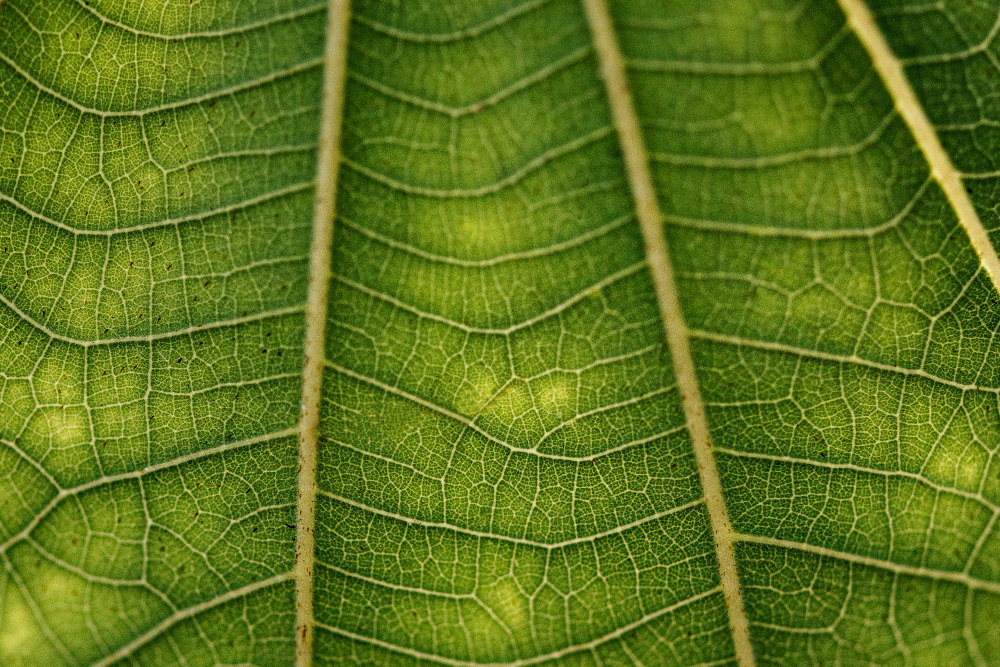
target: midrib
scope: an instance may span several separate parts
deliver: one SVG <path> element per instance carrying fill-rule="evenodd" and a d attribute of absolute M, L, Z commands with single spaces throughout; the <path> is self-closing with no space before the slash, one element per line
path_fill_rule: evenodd
<path fill-rule="evenodd" d="M 294 569 L 296 608 L 296 667 L 308 667 L 312 665 L 314 625 L 313 600 L 315 553 L 316 478 L 318 454 L 318 432 L 325 349 L 325 327 L 329 284 L 338 169 L 341 159 L 340 153 L 350 2 L 346 0 L 331 0 L 328 8 L 318 154 L 305 319 L 305 334 L 299 442 L 299 457 L 295 560 Z"/>
<path fill-rule="evenodd" d="M 916 95 L 899 61 L 891 49 L 864 0 L 838 0 L 849 25 L 871 57 L 873 64 L 894 102 L 897 111 L 904 120 L 930 167 L 932 176 L 940 185 L 979 257 L 996 290 L 1000 292 L 1000 260 L 962 182 L 961 175 L 952 162 Z"/>
<path fill-rule="evenodd" d="M 740 667 L 752 667 L 755 663 L 734 553 L 735 537 L 729 521 L 721 484 L 711 447 L 709 431 L 688 338 L 661 222 L 662 218 L 653 186 L 646 149 L 625 72 L 624 61 L 605 0 L 583 0 L 585 10 L 619 140 L 642 234 L 648 263 L 673 364 L 715 539 L 716 554 L 737 659 Z"/>

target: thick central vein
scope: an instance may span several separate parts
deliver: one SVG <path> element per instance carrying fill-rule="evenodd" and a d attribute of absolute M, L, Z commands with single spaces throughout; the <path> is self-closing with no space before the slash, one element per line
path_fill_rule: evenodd
<path fill-rule="evenodd" d="M 932 176 L 940 185 L 968 236 L 995 288 L 1000 292 L 1000 259 L 962 182 L 961 175 L 952 162 L 916 95 L 899 61 L 892 51 L 864 0 L 838 0 L 849 24 L 871 57 L 874 66 L 893 99 L 896 109 L 908 127 L 930 166 Z"/>
<path fill-rule="evenodd" d="M 722 586 L 728 612 L 736 656 L 741 667 L 752 667 L 755 663 L 734 553 L 735 537 L 729 521 L 721 484 L 711 447 L 709 431 L 674 277 L 662 228 L 662 216 L 655 196 L 647 153 L 625 73 L 625 67 L 605 0 L 583 0 L 619 140 L 643 238 L 649 267 L 682 399 L 687 424 L 713 530 Z"/>
<path fill-rule="evenodd" d="M 315 543 L 316 479 L 318 455 L 318 434 L 324 355 L 327 302 L 330 279 L 334 213 L 340 152 L 350 1 L 346 0 L 331 0 L 328 10 L 326 42 L 324 56 L 323 96 L 319 139 L 306 313 L 299 451 L 296 545 L 294 572 L 296 592 L 296 667 L 308 667 L 312 664 L 314 624 L 313 605 L 313 583 L 315 559 Z"/>

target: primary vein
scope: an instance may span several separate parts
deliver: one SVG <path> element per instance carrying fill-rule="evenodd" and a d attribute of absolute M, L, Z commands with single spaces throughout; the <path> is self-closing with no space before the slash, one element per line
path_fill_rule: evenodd
<path fill-rule="evenodd" d="M 309 667 L 312 663 L 312 642 L 314 630 L 313 603 L 313 581 L 315 561 L 315 524 L 319 413 L 324 359 L 325 329 L 338 169 L 341 161 L 340 147 L 346 72 L 346 58 L 350 1 L 332 0 L 328 9 L 326 42 L 324 52 L 323 94 L 312 233 L 306 313 L 299 451 L 298 489 L 294 575 L 296 596 L 296 667 Z"/>
<path fill-rule="evenodd" d="M 583 0 L 586 13 L 622 152 L 646 251 L 647 259 L 679 387 L 714 536 L 722 588 L 728 612 L 736 656 L 740 667 L 753 667 L 755 663 L 734 554 L 735 538 L 728 516 L 719 476 L 711 447 L 709 431 L 674 277 L 662 228 L 662 217 L 654 191 L 647 153 L 625 72 L 624 59 L 620 51 L 605 0 Z"/>

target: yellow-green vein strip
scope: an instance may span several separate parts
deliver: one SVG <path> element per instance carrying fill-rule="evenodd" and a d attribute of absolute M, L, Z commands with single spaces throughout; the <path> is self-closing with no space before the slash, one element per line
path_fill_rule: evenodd
<path fill-rule="evenodd" d="M 995 288 L 1000 292 L 1000 260 L 962 182 L 960 174 L 951 161 L 907 78 L 899 61 L 892 51 L 864 0 L 838 0 L 850 26 L 869 54 L 876 69 L 893 99 L 897 110 L 909 128 L 930 166 L 932 176 L 940 185 L 958 217 Z"/>
<path fill-rule="evenodd" d="M 340 162 L 340 143 L 346 73 L 346 61 L 350 0 L 331 0 L 328 10 L 324 64 L 323 93 L 314 207 L 306 312 L 301 415 L 300 426 L 296 542 L 294 573 L 296 593 L 296 667 L 308 667 L 312 664 L 314 624 L 313 597 L 316 479 L 318 452 L 318 431 L 324 355 L 325 329 L 338 169 Z"/>
<path fill-rule="evenodd" d="M 752 667 L 755 663 L 734 553 L 735 538 L 728 517 L 720 480 L 711 447 L 709 431 L 674 277 L 662 228 L 662 216 L 658 206 L 650 172 L 647 153 L 625 73 L 625 67 L 605 0 L 583 0 L 619 140 L 644 242 L 648 264 L 676 374 L 706 502 L 713 529 L 723 592 L 728 612 L 736 656 L 741 667 Z"/>

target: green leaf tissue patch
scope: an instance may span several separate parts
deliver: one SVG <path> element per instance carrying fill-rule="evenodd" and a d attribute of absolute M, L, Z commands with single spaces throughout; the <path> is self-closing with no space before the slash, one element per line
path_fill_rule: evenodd
<path fill-rule="evenodd" d="M 340 666 L 481 667 L 1000 665 L 1000 204 L 1000 9 L 991 1 L 856 0 L 353 0 L 0 0 L 0 665 L 23 666 Z"/>

